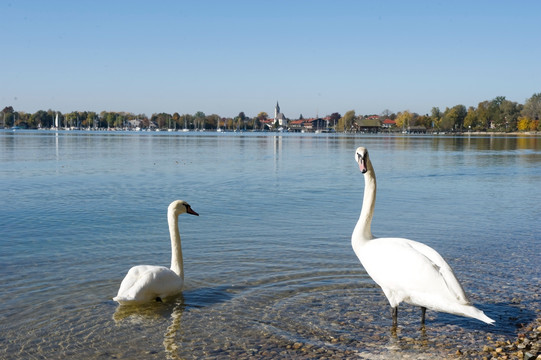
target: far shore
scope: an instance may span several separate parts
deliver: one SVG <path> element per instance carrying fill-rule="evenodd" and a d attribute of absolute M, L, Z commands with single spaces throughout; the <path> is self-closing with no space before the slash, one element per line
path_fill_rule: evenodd
<path fill-rule="evenodd" d="M 519 131 L 510 132 L 488 131 L 465 131 L 461 132 L 457 131 L 452 132 L 448 131 L 440 131 L 412 132 L 407 133 L 399 131 L 362 131 L 350 132 L 324 131 L 306 131 L 304 132 L 296 131 L 253 130 L 221 130 L 220 133 L 276 133 L 281 134 L 285 133 L 294 134 L 343 134 L 347 135 L 356 134 L 381 135 L 391 135 L 438 136 L 442 135 L 451 136 L 468 136 L 472 135 L 479 136 L 541 136 L 541 131 L 527 131 L 523 132 Z M 38 128 L 4 127 L 0 126 L 0 130 L 7 131 L 33 130 L 46 131 L 84 131 L 107 132 L 123 131 L 134 132 L 197 132 L 208 133 L 219 132 L 215 129 L 207 129 L 203 130 L 193 129 L 144 129 L 124 128 L 62 128 L 58 129 L 54 128 Z"/>

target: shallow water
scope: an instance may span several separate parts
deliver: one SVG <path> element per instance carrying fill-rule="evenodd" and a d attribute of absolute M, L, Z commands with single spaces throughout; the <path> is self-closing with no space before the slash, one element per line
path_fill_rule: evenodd
<path fill-rule="evenodd" d="M 9 359 L 72 358 L 285 358 L 412 358 L 455 357 L 457 349 L 470 358 L 480 357 L 481 346 L 490 339 L 510 339 L 517 334 L 517 327 L 534 319 L 541 303 L 540 230 L 541 137 L 436 137 L 180 133 L 111 133 L 26 131 L 4 131 L 0 133 L 0 250 L 0 317 L 0 357 Z M 475 320 L 428 311 L 426 330 L 419 330 L 420 310 L 406 304 L 400 308 L 398 333 L 391 333 L 390 309 L 382 292 L 366 274 L 352 250 L 349 240 L 362 204 L 363 179 L 354 160 L 354 149 L 361 144 L 369 149 L 378 179 L 378 197 L 372 229 L 376 236 L 402 236 L 424 242 L 439 251 L 451 265 L 473 302 L 497 322 L 492 327 Z M 187 284 L 182 296 L 169 303 L 135 307 L 120 307 L 111 300 L 128 268 L 137 264 L 169 265 L 170 253 L 166 216 L 167 205 L 174 199 L 186 199 L 201 216 L 181 216 L 180 221 Z"/>

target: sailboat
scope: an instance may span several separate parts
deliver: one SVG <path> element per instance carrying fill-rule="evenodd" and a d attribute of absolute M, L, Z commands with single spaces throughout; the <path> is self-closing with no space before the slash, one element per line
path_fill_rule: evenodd
<path fill-rule="evenodd" d="M 53 127 L 52 128 L 53 130 L 57 130 L 59 127 L 59 116 L 57 111 L 55 114 L 55 118 Z"/>

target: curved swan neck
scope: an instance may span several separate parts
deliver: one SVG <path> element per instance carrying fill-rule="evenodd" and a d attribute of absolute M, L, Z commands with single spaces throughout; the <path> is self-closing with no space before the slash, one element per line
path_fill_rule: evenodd
<path fill-rule="evenodd" d="M 179 215 L 172 211 L 168 211 L 168 221 L 169 229 L 171 240 L 171 248 L 172 252 L 171 263 L 171 270 L 175 272 L 180 278 L 184 279 L 183 266 L 183 260 L 181 244 L 181 240 L 179 232 L 178 219 Z"/>
<path fill-rule="evenodd" d="M 376 178 L 374 170 L 369 159 L 366 162 L 367 170 L 364 176 L 365 184 L 363 200 L 360 216 L 353 233 L 354 240 L 358 241 L 369 240 L 373 238 L 371 231 L 371 223 L 375 206 L 376 194 Z"/>

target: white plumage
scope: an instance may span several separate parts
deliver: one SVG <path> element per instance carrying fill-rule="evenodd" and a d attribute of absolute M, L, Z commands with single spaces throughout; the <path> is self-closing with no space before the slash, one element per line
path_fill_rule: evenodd
<path fill-rule="evenodd" d="M 393 326 L 397 324 L 397 307 L 402 301 L 422 308 L 422 323 L 424 323 L 424 314 L 426 308 L 437 311 L 474 318 L 489 324 L 495 322 L 480 310 L 474 307 L 468 299 L 461 285 L 450 267 L 438 252 L 426 245 L 412 240 L 401 238 L 374 238 L 371 232 L 371 222 L 375 205 L 376 191 L 376 177 L 367 150 L 360 146 L 355 153 L 355 158 L 365 179 L 365 186 L 363 202 L 361 213 L 352 235 L 352 247 L 363 266 L 372 279 L 381 287 L 393 310 Z"/>
<path fill-rule="evenodd" d="M 178 225 L 178 215 L 186 213 L 198 216 L 198 213 L 191 209 L 190 205 L 186 202 L 181 200 L 176 200 L 169 205 L 167 215 L 171 241 L 172 254 L 171 261 L 171 269 L 163 266 L 143 265 L 134 266 L 130 269 L 121 284 L 117 296 L 112 299 L 121 304 L 132 304 L 141 303 L 159 300 L 178 294 L 182 289 L 184 282 L 183 262 L 181 242 Z"/>

